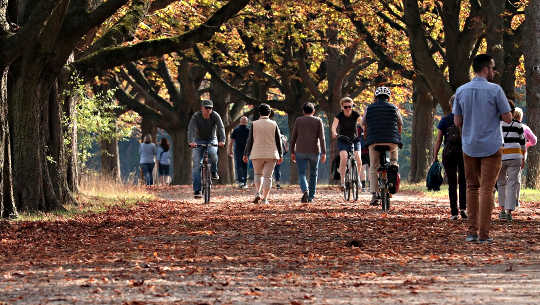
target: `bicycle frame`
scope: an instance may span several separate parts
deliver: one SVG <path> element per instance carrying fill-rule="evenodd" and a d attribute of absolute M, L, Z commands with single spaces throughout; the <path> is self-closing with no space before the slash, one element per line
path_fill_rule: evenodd
<path fill-rule="evenodd" d="M 379 189 L 378 196 L 381 200 L 382 211 L 388 211 L 390 208 L 390 200 L 391 196 L 389 188 L 388 173 L 388 168 L 390 164 L 388 161 L 386 154 L 386 151 L 379 151 L 380 155 L 381 164 L 377 171 L 378 173 L 378 187 Z"/>
<path fill-rule="evenodd" d="M 202 191 L 205 203 L 209 203 L 210 199 L 212 181 L 210 172 L 209 161 L 209 156 L 208 149 L 213 146 L 215 147 L 218 145 L 212 144 L 197 144 L 196 148 L 204 148 L 203 152 L 202 163 L 200 168 L 201 186 Z"/>
<path fill-rule="evenodd" d="M 350 198 L 351 192 L 352 190 L 353 199 L 354 201 L 358 200 L 359 190 L 358 170 L 355 157 L 354 156 L 354 144 L 349 138 L 344 136 L 340 136 L 342 140 L 349 141 L 350 145 L 347 150 L 347 157 L 344 182 L 345 182 L 344 194 L 344 198 L 347 202 Z"/>

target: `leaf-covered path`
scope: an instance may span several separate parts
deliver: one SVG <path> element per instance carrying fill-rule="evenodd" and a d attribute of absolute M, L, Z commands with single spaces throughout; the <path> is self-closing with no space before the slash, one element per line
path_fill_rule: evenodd
<path fill-rule="evenodd" d="M 114 208 L 107 213 L 81 216 L 71 220 L 51 222 L 0 222 L 0 304 L 68 304 L 120 303 L 131 304 L 409 304 L 536 304 L 540 293 L 540 203 L 523 203 L 510 224 L 495 220 L 493 226 L 494 243 L 490 245 L 467 244 L 463 242 L 465 223 L 449 220 L 447 203 L 413 195 L 399 195 L 394 198 L 392 211 L 386 215 L 368 204 L 369 195 L 363 195 L 359 203 L 343 202 L 339 193 L 331 188 L 323 188 L 313 204 L 300 204 L 298 190 L 292 187 L 274 192 L 270 205 L 254 205 L 250 203 L 251 191 L 219 187 L 213 204 L 205 205 L 191 198 L 191 190 L 185 187 L 154 190 L 162 200 L 141 203 L 129 209 Z"/>

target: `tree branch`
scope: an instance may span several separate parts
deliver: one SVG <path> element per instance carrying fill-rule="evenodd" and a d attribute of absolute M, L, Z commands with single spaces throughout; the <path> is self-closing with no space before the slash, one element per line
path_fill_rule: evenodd
<path fill-rule="evenodd" d="M 148 12 L 149 6 L 149 2 L 145 0 L 133 0 L 130 7 L 129 11 L 121 18 L 102 36 L 95 42 L 81 56 L 83 57 L 107 47 L 118 45 L 124 42 L 133 40 L 136 31 L 140 23 L 144 18 Z"/>
<path fill-rule="evenodd" d="M 72 67 L 88 78 L 101 74 L 106 70 L 141 58 L 161 55 L 191 48 L 195 43 L 211 39 L 214 34 L 224 22 L 231 18 L 244 7 L 248 4 L 249 0 L 231 0 L 221 8 L 208 20 L 193 30 L 183 34 L 170 38 L 155 39 L 146 41 L 129 46 L 107 48 L 89 55 L 72 64 Z"/>
<path fill-rule="evenodd" d="M 129 82 L 139 93 L 143 95 L 148 99 L 154 102 L 156 106 L 162 113 L 171 112 L 173 111 L 173 107 L 154 90 L 142 72 L 139 71 L 133 63 L 125 65 L 128 72 L 127 74 L 122 68 L 121 73 L 125 80 Z"/>
<path fill-rule="evenodd" d="M 204 59 L 197 46 L 194 46 L 194 51 L 201 64 L 211 75 L 213 80 L 217 81 L 234 96 L 244 101 L 249 104 L 254 105 L 258 105 L 262 103 L 273 104 L 276 109 L 285 110 L 283 103 L 279 104 L 275 101 L 259 100 L 249 96 L 244 93 L 231 85 L 220 76 L 215 70 L 214 66 Z"/>
<path fill-rule="evenodd" d="M 164 81 L 172 101 L 174 105 L 175 104 L 179 103 L 181 99 L 180 96 L 180 92 L 178 88 L 175 84 L 168 68 L 165 61 L 164 57 L 161 57 L 158 62 L 158 67 L 157 71 L 160 76 Z"/>

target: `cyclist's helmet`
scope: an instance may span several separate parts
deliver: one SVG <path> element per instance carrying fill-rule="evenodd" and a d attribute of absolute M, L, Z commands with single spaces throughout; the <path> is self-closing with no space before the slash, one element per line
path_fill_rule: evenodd
<path fill-rule="evenodd" d="M 391 92 L 389 88 L 388 87 L 380 86 L 382 87 L 377 87 L 375 91 L 375 97 L 376 97 L 380 95 L 385 95 L 389 97 L 391 96 Z"/>

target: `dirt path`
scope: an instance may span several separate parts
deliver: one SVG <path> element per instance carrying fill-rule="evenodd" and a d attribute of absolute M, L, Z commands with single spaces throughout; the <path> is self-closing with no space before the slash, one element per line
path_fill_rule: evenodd
<path fill-rule="evenodd" d="M 88 215 L 71 220 L 53 222 L 11 223 L 0 222 L 0 304 L 93 304 L 97 303 L 152 304 L 405 304 L 537 304 L 540 293 L 540 203 L 526 203 L 517 211 L 511 224 L 494 221 L 493 228 L 494 243 L 490 245 L 467 244 L 463 242 L 465 225 L 462 221 L 449 221 L 447 203 L 411 195 L 395 196 L 391 213 L 383 214 L 378 208 L 368 206 L 369 195 L 363 195 L 358 203 L 344 202 L 336 190 L 323 187 L 313 204 L 300 204 L 297 188 L 286 188 L 272 195 L 271 205 L 250 205 L 251 191 L 221 187 L 217 189 L 212 204 L 206 205 L 194 199 L 188 186 L 156 190 L 162 200 L 140 204 L 130 209 L 115 209 L 103 214 Z"/>

